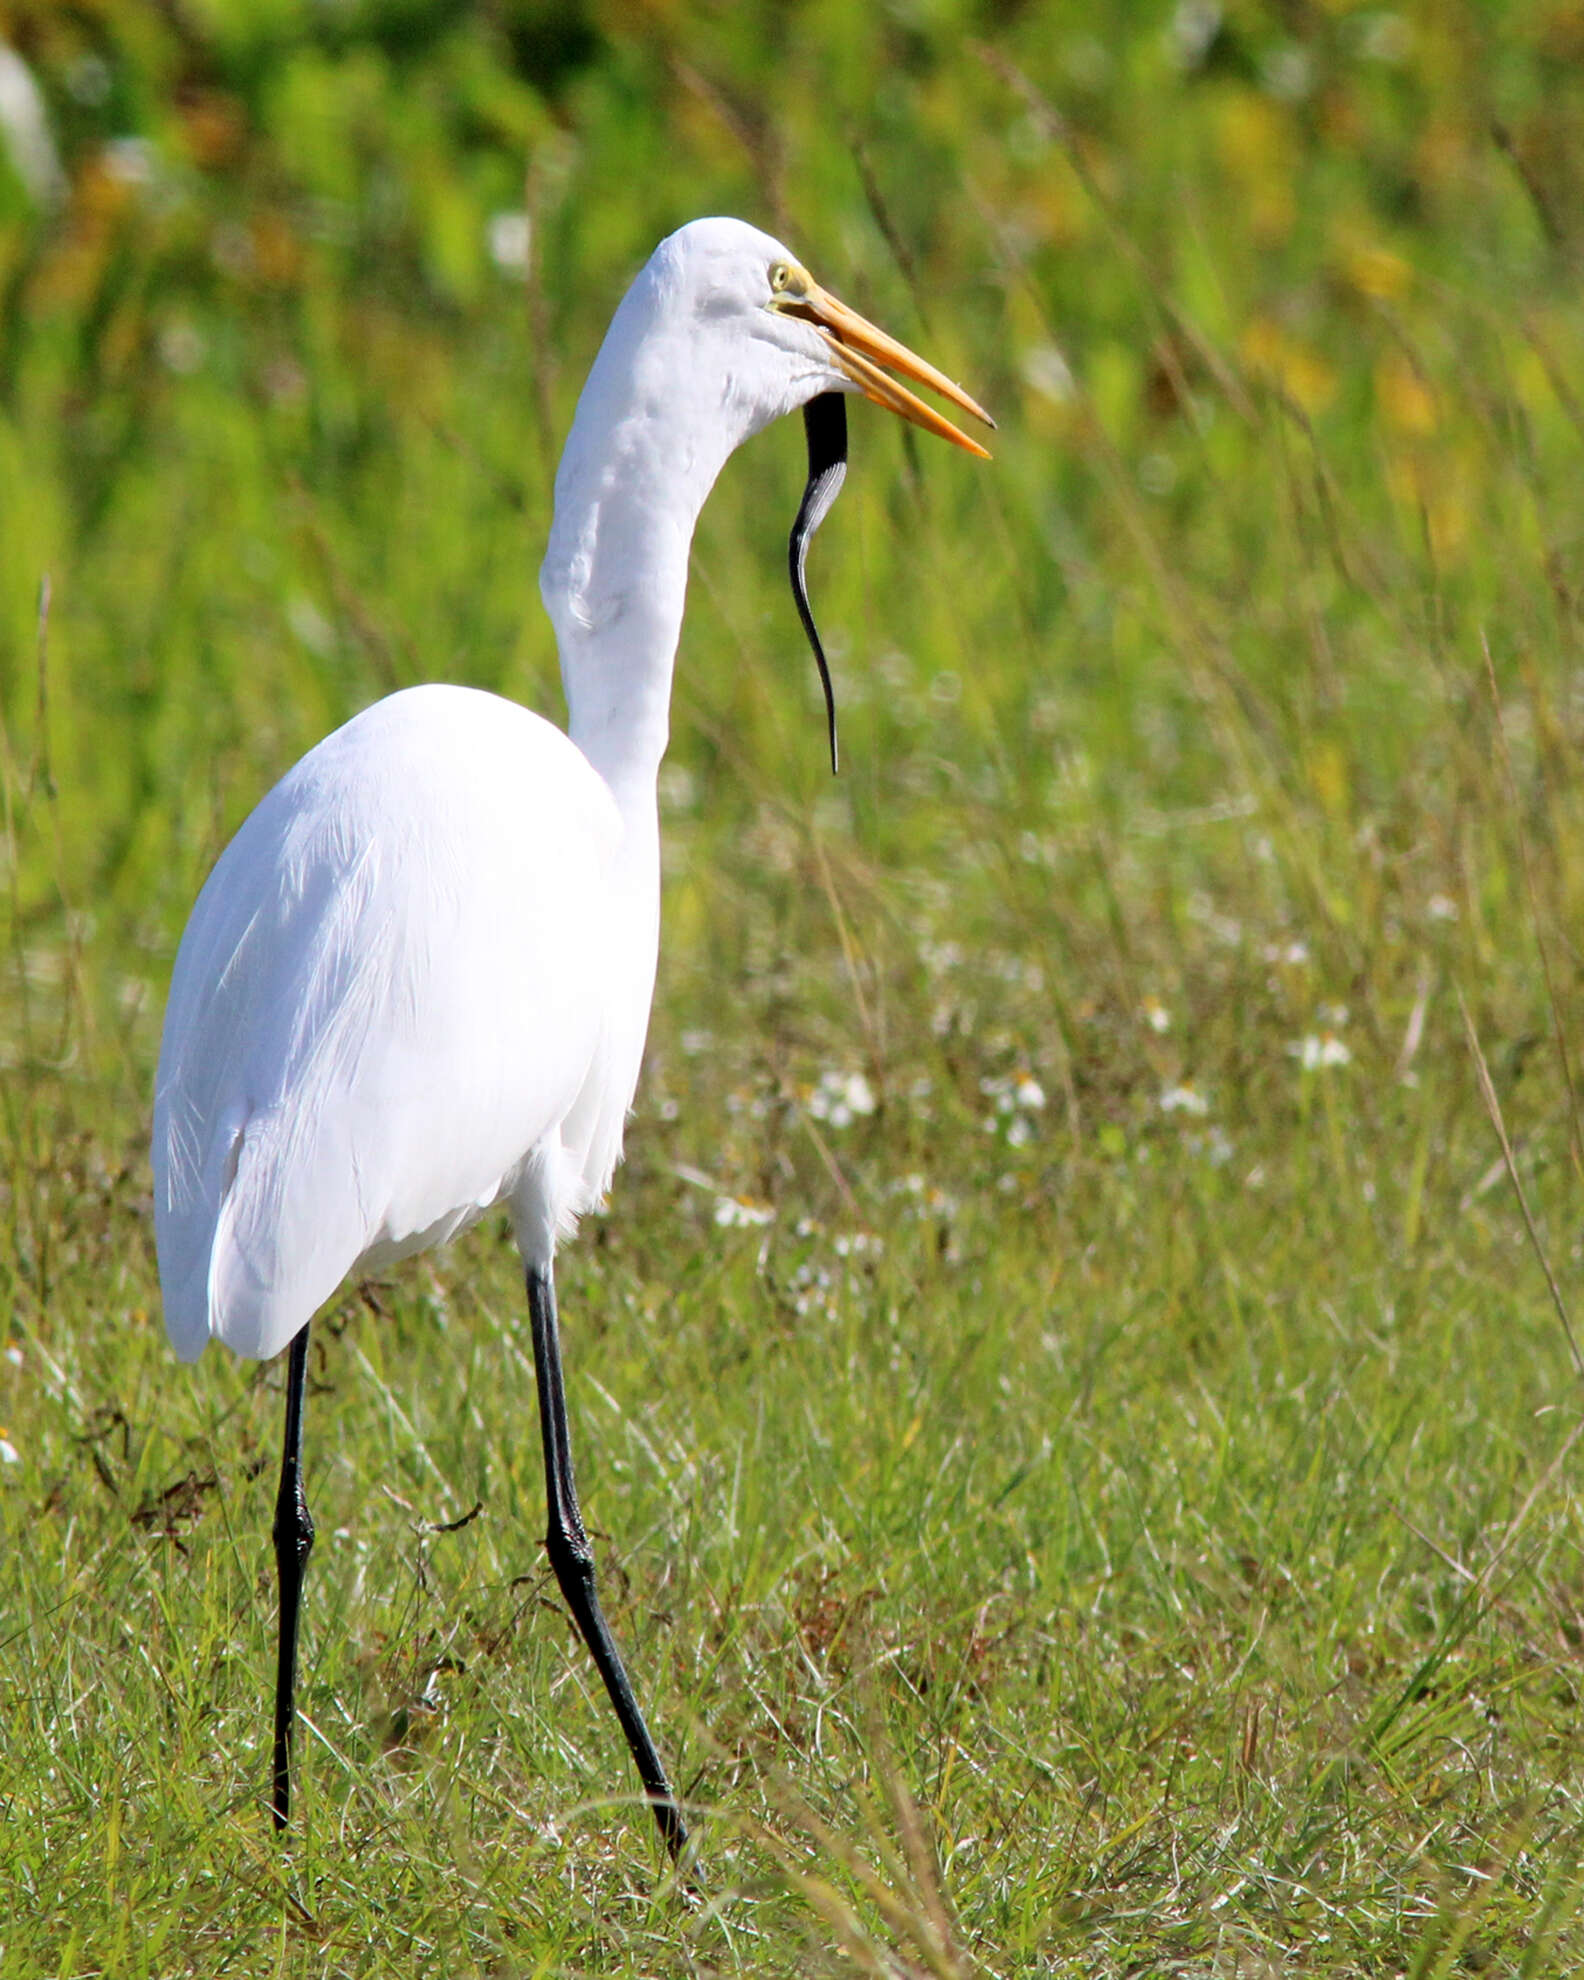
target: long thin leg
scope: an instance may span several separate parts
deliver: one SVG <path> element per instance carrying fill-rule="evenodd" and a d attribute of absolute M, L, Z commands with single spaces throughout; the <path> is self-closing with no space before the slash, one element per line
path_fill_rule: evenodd
<path fill-rule="evenodd" d="M 527 1281 L 545 1460 L 548 1509 L 547 1551 L 562 1592 L 603 1680 L 640 1775 L 662 1837 L 675 1859 L 687 1844 L 687 1832 L 659 1756 L 602 1613 L 596 1589 L 593 1554 L 581 1518 L 573 1475 L 552 1269 L 530 1265 Z"/>
<path fill-rule="evenodd" d="M 286 1828 L 290 1805 L 290 1766 L 301 1589 L 305 1565 L 313 1545 L 315 1529 L 307 1504 L 301 1465 L 303 1411 L 310 1327 L 306 1323 L 290 1345 L 283 1458 L 273 1529 L 280 1595 L 278 1657 L 275 1711 L 272 1810 L 276 1831 Z"/>

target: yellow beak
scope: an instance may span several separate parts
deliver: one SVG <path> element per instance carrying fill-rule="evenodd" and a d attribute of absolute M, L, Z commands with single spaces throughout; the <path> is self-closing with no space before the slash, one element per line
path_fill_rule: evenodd
<path fill-rule="evenodd" d="M 777 299 L 779 308 L 813 323 L 821 331 L 839 368 L 867 398 L 929 432 L 951 442 L 980 458 L 990 459 L 988 450 L 886 373 L 882 366 L 920 383 L 992 430 L 996 424 L 985 410 L 957 384 L 865 318 L 812 282 L 798 293 Z"/>

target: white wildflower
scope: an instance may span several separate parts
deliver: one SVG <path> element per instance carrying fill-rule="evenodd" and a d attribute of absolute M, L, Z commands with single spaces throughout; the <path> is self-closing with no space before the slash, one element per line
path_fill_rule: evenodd
<path fill-rule="evenodd" d="M 1310 1034 L 1288 1047 L 1289 1054 L 1296 1057 L 1303 1071 L 1312 1071 L 1344 1066 L 1350 1063 L 1352 1055 L 1349 1046 L 1331 1032 Z"/>
<path fill-rule="evenodd" d="M 717 1199 L 714 1214 L 714 1223 L 721 1228 L 753 1228 L 768 1225 L 774 1220 L 775 1212 L 771 1206 L 735 1196 L 722 1196 Z"/>
<path fill-rule="evenodd" d="M 812 1117 L 838 1129 L 848 1127 L 854 1118 L 872 1115 L 876 1111 L 877 1101 L 868 1079 L 861 1071 L 843 1072 L 829 1070 L 822 1074 L 818 1084 L 808 1098 L 808 1112 Z"/>
<path fill-rule="evenodd" d="M 532 233 L 529 216 L 521 210 L 503 210 L 491 215 L 487 227 L 487 241 L 490 258 L 501 273 L 516 279 L 525 279 L 529 268 Z"/>

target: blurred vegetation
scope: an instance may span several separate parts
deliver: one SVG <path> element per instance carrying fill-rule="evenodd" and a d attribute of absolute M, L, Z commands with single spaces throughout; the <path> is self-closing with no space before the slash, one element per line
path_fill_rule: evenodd
<path fill-rule="evenodd" d="M 8 1359 L 0 1368 L 1 1793 L 26 1901 L 0 1929 L 6 1971 L 224 1971 L 273 1934 L 281 1971 L 808 1971 L 840 1948 L 867 1971 L 1537 1973 L 1578 1964 L 1580 1538 L 1573 1369 L 1536 1250 L 1568 1303 L 1580 1283 L 1584 692 L 1584 5 L 1570 4 L 1097 4 L 468 0 L 0 0 L 0 697 L 7 939 L 0 1013 Z M 315 1425 L 321 1530 L 307 1625 L 318 1646 L 306 1856 L 272 1856 L 258 1814 L 275 1375 L 214 1365 L 176 1381 L 159 1337 L 144 1144 L 163 986 L 184 916 L 220 845 L 272 779 L 326 729 L 392 686 L 445 677 L 560 708 L 534 574 L 574 395 L 622 288 L 662 233 L 707 210 L 767 225 L 836 290 L 970 385 L 1001 422 L 985 469 L 856 411 L 852 473 L 811 575 L 837 671 L 847 765 L 834 786 L 783 561 L 803 465 L 795 421 L 734 460 L 700 528 L 666 773 L 667 926 L 648 1074 L 613 1210 L 566 1259 L 564 1300 L 617 1627 L 690 1792 L 725 1809 L 707 1844 L 723 1894 L 700 1915 L 656 1899 L 643 1811 L 577 1810 L 625 1781 L 619 1744 L 547 1614 L 517 1628 L 540 1510 L 509 1255 L 478 1238 L 339 1309 Z M 1485 1049 L 1535 1230 L 1511 1194 L 1459 1003 Z M 447 1555 L 403 1515 L 415 1493 L 435 1520 L 490 1504 Z"/>
<path fill-rule="evenodd" d="M 1583 570 L 1566 503 L 1581 415 L 1570 381 L 1584 149 L 1584 15 L 1569 7 L 1383 9 L 920 7 L 716 9 L 162 0 L 12 5 L 0 26 L 43 92 L 57 159 L 44 185 L 0 162 L 0 442 L 5 461 L 0 623 L 7 729 L 19 763 L 34 745 L 36 585 L 53 577 L 54 772 L 81 799 L 60 809 L 66 875 L 122 954 L 132 926 L 165 947 L 198 873 L 266 777 L 372 694 L 417 677 L 469 678 L 553 702 L 555 669 L 530 582 L 556 454 L 584 364 L 627 277 L 659 235 L 702 207 L 744 212 L 791 239 L 833 282 L 975 381 L 1009 429 L 993 478 L 909 457 L 890 522 L 925 504 L 952 547 L 939 594 L 894 531 L 868 573 L 862 623 L 910 654 L 942 630 L 969 653 L 953 743 L 1046 788 L 1081 754 L 1109 807 L 1203 797 L 1229 770 L 1273 783 L 1309 828 L 1343 841 L 1360 804 L 1387 829 L 1445 755 L 1437 670 L 1373 665 L 1382 643 L 1428 643 L 1432 660 L 1481 627 L 1502 666 L 1532 646 L 1540 600 L 1548 646 L 1572 654 Z M 720 619 L 771 581 L 786 475 L 751 464 L 744 513 L 711 515 L 700 561 Z M 709 804 L 750 802 L 746 780 L 710 776 L 712 749 L 682 720 L 677 760 L 707 778 Z M 709 710 L 751 756 L 766 719 L 759 683 Z M 52 913 L 58 872 L 21 861 L 23 918 Z M 877 693 L 871 758 L 897 768 L 896 695 Z M 727 695 L 701 639 L 688 694 Z M 1030 723 L 1077 746 L 1007 756 Z"/>

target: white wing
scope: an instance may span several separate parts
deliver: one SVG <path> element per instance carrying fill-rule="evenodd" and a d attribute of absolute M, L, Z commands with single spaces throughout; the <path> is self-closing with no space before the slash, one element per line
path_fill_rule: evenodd
<path fill-rule="evenodd" d="M 281 1349 L 355 1266 L 384 1262 L 451 1234 L 512 1188 L 530 1153 L 553 1136 L 591 1082 L 599 1084 L 612 1003 L 609 879 L 622 829 L 610 791 L 561 731 L 512 703 L 470 690 L 428 686 L 392 696 L 347 724 L 304 757 L 248 818 L 205 884 L 179 948 L 163 1037 L 155 1104 L 156 1231 L 169 1334 L 180 1357 L 194 1359 L 212 1333 L 241 1353 L 266 1358 Z"/>

